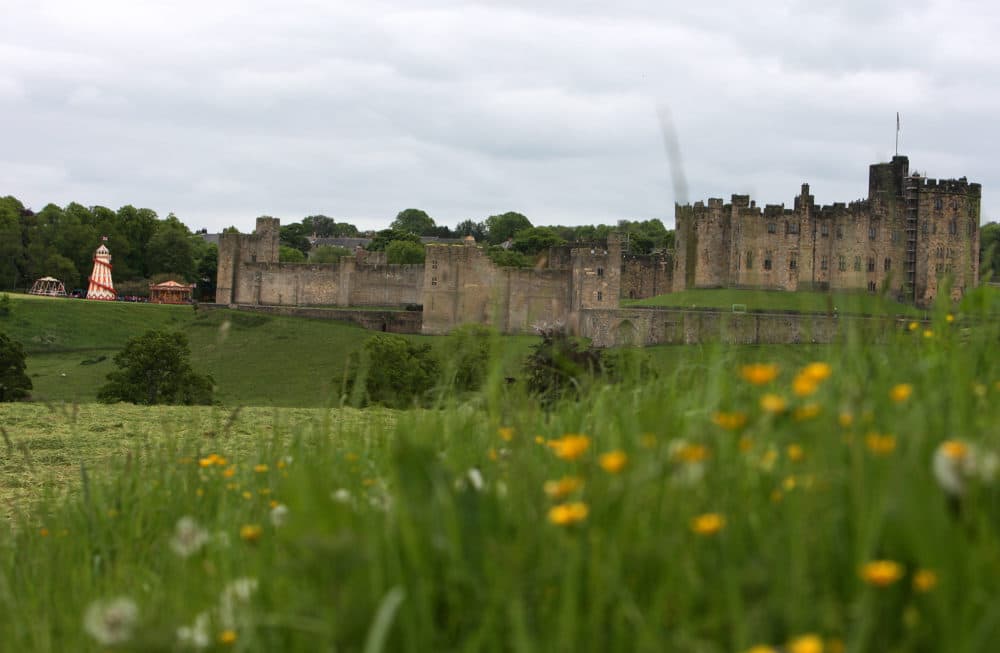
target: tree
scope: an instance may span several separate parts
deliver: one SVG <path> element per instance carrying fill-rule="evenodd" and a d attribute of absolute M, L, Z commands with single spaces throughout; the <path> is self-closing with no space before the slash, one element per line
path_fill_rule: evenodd
<path fill-rule="evenodd" d="M 330 264 L 337 263 L 340 258 L 352 255 L 351 251 L 344 247 L 332 246 L 319 246 L 310 251 L 307 262 L 319 264 Z"/>
<path fill-rule="evenodd" d="M 171 213 L 167 218 L 157 224 L 155 233 L 150 239 L 148 246 L 148 262 L 147 271 L 149 275 L 166 272 L 181 275 L 185 281 L 193 281 L 196 277 L 196 267 L 194 255 L 194 248 L 189 229 Z"/>
<path fill-rule="evenodd" d="M 472 236 L 477 242 L 481 242 L 485 241 L 487 232 L 484 222 L 476 222 L 470 219 L 468 219 L 459 223 L 454 230 L 455 237 L 461 237 Z"/>
<path fill-rule="evenodd" d="M 352 237 L 358 235 L 358 230 L 355 225 L 347 223 L 338 223 L 333 219 L 324 215 L 307 216 L 301 221 L 307 233 L 314 234 L 319 237 Z"/>
<path fill-rule="evenodd" d="M 485 220 L 485 224 L 487 231 L 487 238 L 490 244 L 499 244 L 514 236 L 518 232 L 533 226 L 526 216 L 516 212 L 508 212 L 503 214 L 490 216 Z"/>
<path fill-rule="evenodd" d="M 118 369 L 107 375 L 108 382 L 98 391 L 98 399 L 103 402 L 111 403 L 119 401 L 148 405 L 165 404 L 202 405 L 212 403 L 213 380 L 210 376 L 196 374 L 188 361 L 190 352 L 187 339 L 182 333 L 151 330 L 140 336 L 130 339 L 124 349 L 113 358 Z"/>
<path fill-rule="evenodd" d="M 991 272 L 990 281 L 996 282 L 1000 276 L 1000 223 L 992 222 L 980 227 L 980 261 L 981 265 L 980 274 L 981 278 L 986 279 L 987 274 Z"/>
<path fill-rule="evenodd" d="M 306 261 L 306 257 L 304 253 L 297 249 L 283 245 L 281 245 L 279 249 L 279 261 L 285 263 L 302 263 Z"/>
<path fill-rule="evenodd" d="M 196 253 L 196 268 L 198 277 L 197 282 L 197 296 L 202 300 L 214 300 L 217 283 L 218 253 L 218 245 L 210 243 L 199 237 L 193 235 Z"/>
<path fill-rule="evenodd" d="M 452 387 L 459 391 L 475 391 L 483 386 L 489 372 L 493 346 L 499 334 L 490 326 L 475 324 L 465 324 L 452 331 L 443 347 L 444 377 L 451 380 Z"/>
<path fill-rule="evenodd" d="M 390 242 L 399 240 L 417 243 L 421 243 L 420 237 L 413 233 L 405 231 L 400 231 L 392 229 L 387 229 L 377 232 L 370 243 L 365 247 L 369 251 L 384 251 Z"/>
<path fill-rule="evenodd" d="M 390 225 L 390 229 L 398 231 L 407 232 L 418 235 L 428 235 L 428 232 L 435 228 L 435 222 L 427 213 L 422 210 L 413 208 L 408 208 L 398 213 L 395 219 Z"/>
<path fill-rule="evenodd" d="M 379 334 L 365 341 L 360 353 L 356 352 L 350 356 L 346 380 L 346 391 L 355 404 L 378 403 L 391 407 L 406 408 L 422 398 L 427 398 L 428 389 L 435 387 L 439 374 L 439 365 L 432 353 L 431 344 L 414 344 L 402 336 L 387 334 Z"/>
<path fill-rule="evenodd" d="M 423 244 L 402 240 L 393 240 L 386 247 L 386 253 L 387 263 L 394 264 L 422 264 L 425 260 L 425 248 Z"/>
<path fill-rule="evenodd" d="M 544 251 L 553 246 L 564 244 L 565 241 L 557 234 L 553 228 L 547 227 L 530 227 L 520 231 L 515 235 L 512 247 L 516 250 L 527 255 L 532 255 Z"/>
<path fill-rule="evenodd" d="M 22 280 L 22 272 L 24 265 L 24 251 L 21 220 L 21 216 L 24 210 L 23 205 L 12 196 L 0 198 L 0 288 L 9 289 L 16 288 Z"/>
<path fill-rule="evenodd" d="M 304 255 L 307 254 L 311 246 L 309 239 L 310 233 L 305 226 L 300 223 L 292 223 L 280 227 L 280 244 L 285 247 L 293 248 L 299 251 Z"/>
<path fill-rule="evenodd" d="M 528 391 L 544 405 L 548 406 L 562 399 L 579 398 L 597 374 L 601 373 L 601 351 L 587 346 L 579 341 L 569 337 L 562 325 L 552 325 L 538 329 L 543 341 L 533 346 L 525 364 Z"/>
<path fill-rule="evenodd" d="M 26 356 L 20 343 L 11 339 L 4 334 L 0 332 L 0 402 L 11 402 L 27 398 L 33 386 L 31 381 L 25 372 L 26 366 Z"/>

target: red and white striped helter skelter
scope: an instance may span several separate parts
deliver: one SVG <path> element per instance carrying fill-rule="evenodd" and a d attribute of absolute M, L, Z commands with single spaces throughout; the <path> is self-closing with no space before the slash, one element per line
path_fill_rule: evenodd
<path fill-rule="evenodd" d="M 112 275 L 111 255 L 105 244 L 102 243 L 95 252 L 93 270 L 89 280 L 87 299 L 96 300 L 114 301 L 117 297 L 113 286 Z M 108 237 L 104 237 L 105 242 Z"/>

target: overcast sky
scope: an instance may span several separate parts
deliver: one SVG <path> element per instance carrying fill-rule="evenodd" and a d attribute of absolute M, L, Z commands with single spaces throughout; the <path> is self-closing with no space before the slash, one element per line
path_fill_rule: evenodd
<path fill-rule="evenodd" d="M 1000 5 L 993 2 L 911 1 L 893 6 L 868 0 L 756 2 L 601 0 L 478 2 L 192 0 L 0 0 L 0 195 L 12 194 L 37 211 L 47 203 L 150 207 L 163 216 L 172 211 L 193 229 L 252 228 L 255 216 L 269 213 L 286 223 L 319 213 L 366 228 L 384 228 L 402 208 L 418 207 L 446 226 L 515 209 L 537 224 L 586 224 L 658 217 L 672 227 L 674 203 L 747 192 L 759 203 L 792 203 L 800 184 L 808 181 L 819 203 L 856 200 L 867 193 L 867 165 L 893 155 L 896 111 L 902 115 L 901 153 L 909 155 L 912 168 L 938 178 L 965 176 L 984 185 L 983 221 L 1000 219 L 998 144 Z M 672 116 L 687 185 L 686 197 L 675 196 L 660 118 L 664 108 Z"/>

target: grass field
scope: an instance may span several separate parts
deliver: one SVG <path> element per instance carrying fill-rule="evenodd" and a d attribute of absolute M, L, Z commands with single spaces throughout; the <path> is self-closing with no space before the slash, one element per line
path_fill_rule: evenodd
<path fill-rule="evenodd" d="M 713 308 L 730 310 L 734 304 L 741 304 L 751 311 L 791 311 L 823 313 L 836 311 L 840 314 L 897 315 L 920 317 L 927 315 L 927 311 L 880 296 L 863 293 L 792 292 L 760 290 L 724 289 L 698 289 L 671 293 L 641 300 L 622 300 L 623 305 L 687 308 Z"/>

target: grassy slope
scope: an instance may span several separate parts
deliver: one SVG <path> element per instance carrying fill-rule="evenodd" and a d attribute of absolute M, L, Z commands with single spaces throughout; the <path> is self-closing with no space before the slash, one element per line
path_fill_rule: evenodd
<path fill-rule="evenodd" d="M 198 372 L 211 374 L 217 383 L 217 399 L 229 407 L 238 405 L 320 407 L 335 401 L 347 356 L 372 335 L 371 331 L 338 322 L 223 311 L 195 311 L 191 307 L 59 299 L 12 295 L 12 315 L 0 318 L 0 329 L 24 344 L 28 354 L 28 371 L 34 385 L 33 397 L 40 400 L 91 402 L 113 366 L 112 358 L 128 339 L 152 328 L 176 329 L 186 334 L 191 345 L 193 365 Z M 510 364 L 516 368 L 516 357 L 524 352 L 532 338 L 505 338 Z M 443 345 L 442 339 L 425 336 L 406 336 L 414 340 Z"/>
<path fill-rule="evenodd" d="M 806 312 L 826 312 L 835 307 L 839 313 L 883 314 L 923 316 L 925 312 L 909 305 L 899 303 L 879 296 L 862 293 L 786 292 L 780 291 L 729 289 L 697 289 L 662 295 L 642 300 L 624 300 L 622 305 L 691 308 L 718 308 L 729 310 L 733 304 L 745 304 L 748 310 L 780 311 L 787 310 Z"/>

